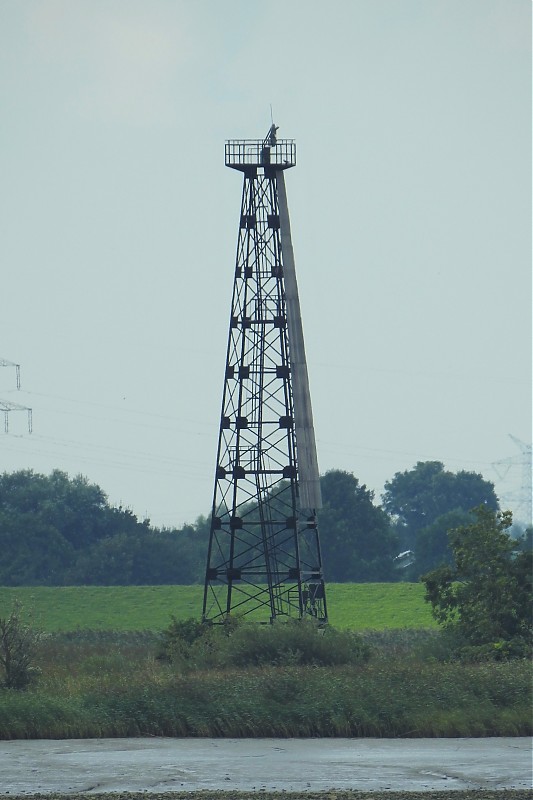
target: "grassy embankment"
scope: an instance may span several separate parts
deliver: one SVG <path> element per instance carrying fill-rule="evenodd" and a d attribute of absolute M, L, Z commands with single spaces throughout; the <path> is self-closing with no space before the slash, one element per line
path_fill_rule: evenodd
<path fill-rule="evenodd" d="M 330 587 L 330 613 L 337 627 L 382 629 L 363 633 L 374 649 L 370 660 L 329 667 L 297 665 L 297 655 L 280 665 L 206 667 L 157 661 L 158 631 L 168 624 L 171 612 L 182 618 L 197 616 L 202 591 L 197 587 L 155 587 L 46 589 L 42 588 L 0 590 L 0 614 L 5 615 L 14 596 L 33 611 L 35 622 L 52 633 L 42 643 L 37 662 L 42 671 L 38 682 L 26 692 L 0 690 L 0 738 L 65 738 L 154 735 L 179 736 L 452 736 L 523 735 L 531 733 L 530 704 L 530 665 L 524 662 L 472 664 L 442 662 L 437 636 L 422 597 L 422 587 L 400 584 Z"/>
<path fill-rule="evenodd" d="M 130 586 L 126 587 L 0 587 L 0 616 L 8 615 L 15 597 L 20 600 L 24 609 L 31 613 L 35 625 L 46 632 L 71 631 L 79 629 L 128 631 L 161 630 L 169 624 L 171 615 L 181 619 L 200 616 L 203 590 L 201 586 Z M 328 608 L 331 625 L 339 629 L 364 630 L 378 630 L 408 628 L 436 628 L 428 605 L 424 601 L 424 588 L 422 584 L 397 583 L 393 584 L 331 584 L 327 586 Z"/>

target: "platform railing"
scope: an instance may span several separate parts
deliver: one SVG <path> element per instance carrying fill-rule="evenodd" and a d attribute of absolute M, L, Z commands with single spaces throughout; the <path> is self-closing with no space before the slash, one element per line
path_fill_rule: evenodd
<path fill-rule="evenodd" d="M 267 146 L 263 140 L 236 140 L 226 140 L 225 149 L 225 165 L 237 169 L 255 166 L 273 166 L 279 169 L 285 169 L 296 165 L 296 145 L 294 140 L 288 139 L 278 140 L 275 146 Z"/>

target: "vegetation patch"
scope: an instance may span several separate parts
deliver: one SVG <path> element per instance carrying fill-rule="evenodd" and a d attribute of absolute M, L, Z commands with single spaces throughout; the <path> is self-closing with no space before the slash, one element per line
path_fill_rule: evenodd
<path fill-rule="evenodd" d="M 174 619 L 172 623 L 163 633 L 162 645 L 158 657 L 174 665 L 183 671 L 194 669 L 275 666 L 334 666 L 363 663 L 370 658 L 371 647 L 359 635 L 351 631 L 340 631 L 331 627 L 319 628 L 313 620 L 296 620 L 266 626 L 240 620 L 235 620 L 222 626 L 206 626 L 194 620 L 182 621 Z"/>
<path fill-rule="evenodd" d="M 511 514 L 491 511 L 482 506 L 472 512 L 473 522 L 449 531 L 450 546 L 454 559 L 454 567 L 445 564 L 423 577 L 426 588 L 426 599 L 431 602 L 434 617 L 456 640 L 456 650 L 471 658 L 503 660 L 516 657 L 532 657 L 533 619 L 531 605 L 533 570 L 533 553 L 530 549 L 518 551 L 508 531 L 512 523 Z"/>
<path fill-rule="evenodd" d="M 332 592 L 331 620 L 341 617 L 345 626 L 320 628 L 314 621 L 282 620 L 271 626 L 233 616 L 217 627 L 198 622 L 200 588 L 188 587 L 188 602 L 179 606 L 179 587 L 32 588 L 26 600 L 34 607 L 34 622 L 48 621 L 48 636 L 32 638 L 17 605 L 11 617 L 0 616 L 3 687 L 0 691 L 0 738 L 65 738 L 145 736 L 232 737 L 437 737 L 518 736 L 531 734 L 531 668 L 525 643 L 531 635 L 529 551 L 516 552 L 508 534 L 509 516 L 481 508 L 473 513 L 472 522 L 449 533 L 456 567 L 442 567 L 425 577 L 426 593 L 441 629 L 417 626 L 408 612 L 430 612 L 422 596 L 423 587 L 406 584 L 342 586 Z M 22 664 L 25 681 L 9 680 L 8 657 L 20 643 L 28 657 Z M 397 620 L 403 599 L 405 603 L 402 629 L 386 628 Z M 32 683 L 30 672 L 36 664 L 39 678 Z M 91 600 L 91 594 L 106 600 L 104 605 Z M 378 614 L 379 624 L 372 630 L 373 613 Z M 37 596 L 47 599 L 38 609 Z M 178 609 L 170 624 L 167 614 Z M 135 631 L 142 619 L 145 631 Z M 15 590 L 2 599 L 12 601 Z M 119 619 L 116 632 L 108 629 Z M 167 592 L 178 592 L 171 602 Z M 60 595 L 64 603 L 52 605 Z"/>
<path fill-rule="evenodd" d="M 33 738 L 79 738 L 143 736 L 273 737 L 398 736 L 424 737 L 513 736 L 532 733 L 530 710 L 531 693 L 530 664 L 524 660 L 496 663 L 441 662 L 435 657 L 434 634 L 425 638 L 419 633 L 412 642 L 406 632 L 389 643 L 383 633 L 364 641 L 371 651 L 368 661 L 362 648 L 339 665 L 291 664 L 291 658 L 253 666 L 212 666 L 190 669 L 180 660 L 157 659 L 163 638 L 153 633 L 84 632 L 51 635 L 41 643 L 38 658 L 41 673 L 38 683 L 23 691 L 0 689 L 0 739 Z"/>

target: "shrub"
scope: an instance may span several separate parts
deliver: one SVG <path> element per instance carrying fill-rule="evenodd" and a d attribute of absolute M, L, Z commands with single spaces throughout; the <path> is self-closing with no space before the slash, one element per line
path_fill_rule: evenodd
<path fill-rule="evenodd" d="M 350 632 L 341 632 L 329 627 L 320 630 L 314 622 L 301 620 L 266 626 L 259 626 L 254 623 L 239 625 L 231 637 L 226 637 L 226 646 L 228 662 L 238 667 L 249 666 L 276 665 L 280 666 L 301 665 L 329 666 L 358 663 L 367 660 L 370 650 L 360 637 Z"/>
<path fill-rule="evenodd" d="M 502 659 L 532 655 L 528 646 L 533 628 L 531 601 L 533 557 L 531 552 L 515 552 L 515 543 L 508 532 L 512 522 L 511 512 L 497 513 L 482 506 L 473 511 L 474 522 L 449 531 L 450 546 L 454 559 L 454 566 L 443 565 L 422 578 L 426 586 L 426 599 L 431 603 L 433 616 L 446 629 L 455 633 L 459 642 L 466 646 L 477 659 L 484 657 Z"/>
<path fill-rule="evenodd" d="M 163 633 L 163 642 L 160 657 L 183 669 L 189 666 L 199 668 L 261 666 L 272 665 L 279 666 L 312 665 L 328 666 L 361 663 L 369 658 L 370 648 L 361 637 L 350 631 L 339 631 L 329 627 L 322 629 L 313 621 L 301 620 L 290 620 L 269 625 L 232 620 L 230 625 L 216 626 L 207 626 L 192 620 L 181 622 L 174 621 Z"/>
<path fill-rule="evenodd" d="M 173 615 L 171 624 L 163 631 L 160 646 L 156 656 L 158 660 L 169 662 L 184 669 L 192 659 L 193 653 L 193 646 L 198 640 L 210 638 L 211 632 L 210 627 L 194 618 L 189 618 L 185 620 L 179 620 Z"/>
<path fill-rule="evenodd" d="M 23 622 L 21 617 L 22 607 L 19 601 L 15 601 L 10 616 L 5 618 L 0 618 L 0 664 L 3 674 L 2 684 L 5 688 L 21 690 L 27 688 L 31 682 L 35 679 L 39 672 L 33 663 L 37 646 L 42 637 L 42 635 Z"/>

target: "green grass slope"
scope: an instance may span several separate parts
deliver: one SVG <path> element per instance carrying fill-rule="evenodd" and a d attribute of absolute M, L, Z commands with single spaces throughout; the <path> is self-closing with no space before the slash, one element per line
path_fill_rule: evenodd
<path fill-rule="evenodd" d="M 33 625 L 47 632 L 72 631 L 80 629 L 127 631 L 160 630 L 168 625 L 172 615 L 182 619 L 201 616 L 203 587 L 199 586 L 153 586 L 93 587 L 0 587 L 0 617 L 8 615 L 15 599 L 21 601 L 26 618 L 29 614 Z M 340 629 L 364 630 L 369 629 L 379 630 L 403 628 L 428 628 L 436 626 L 424 597 L 424 588 L 421 584 L 395 583 L 391 584 L 331 584 L 327 586 L 328 613 L 331 624 Z"/>

